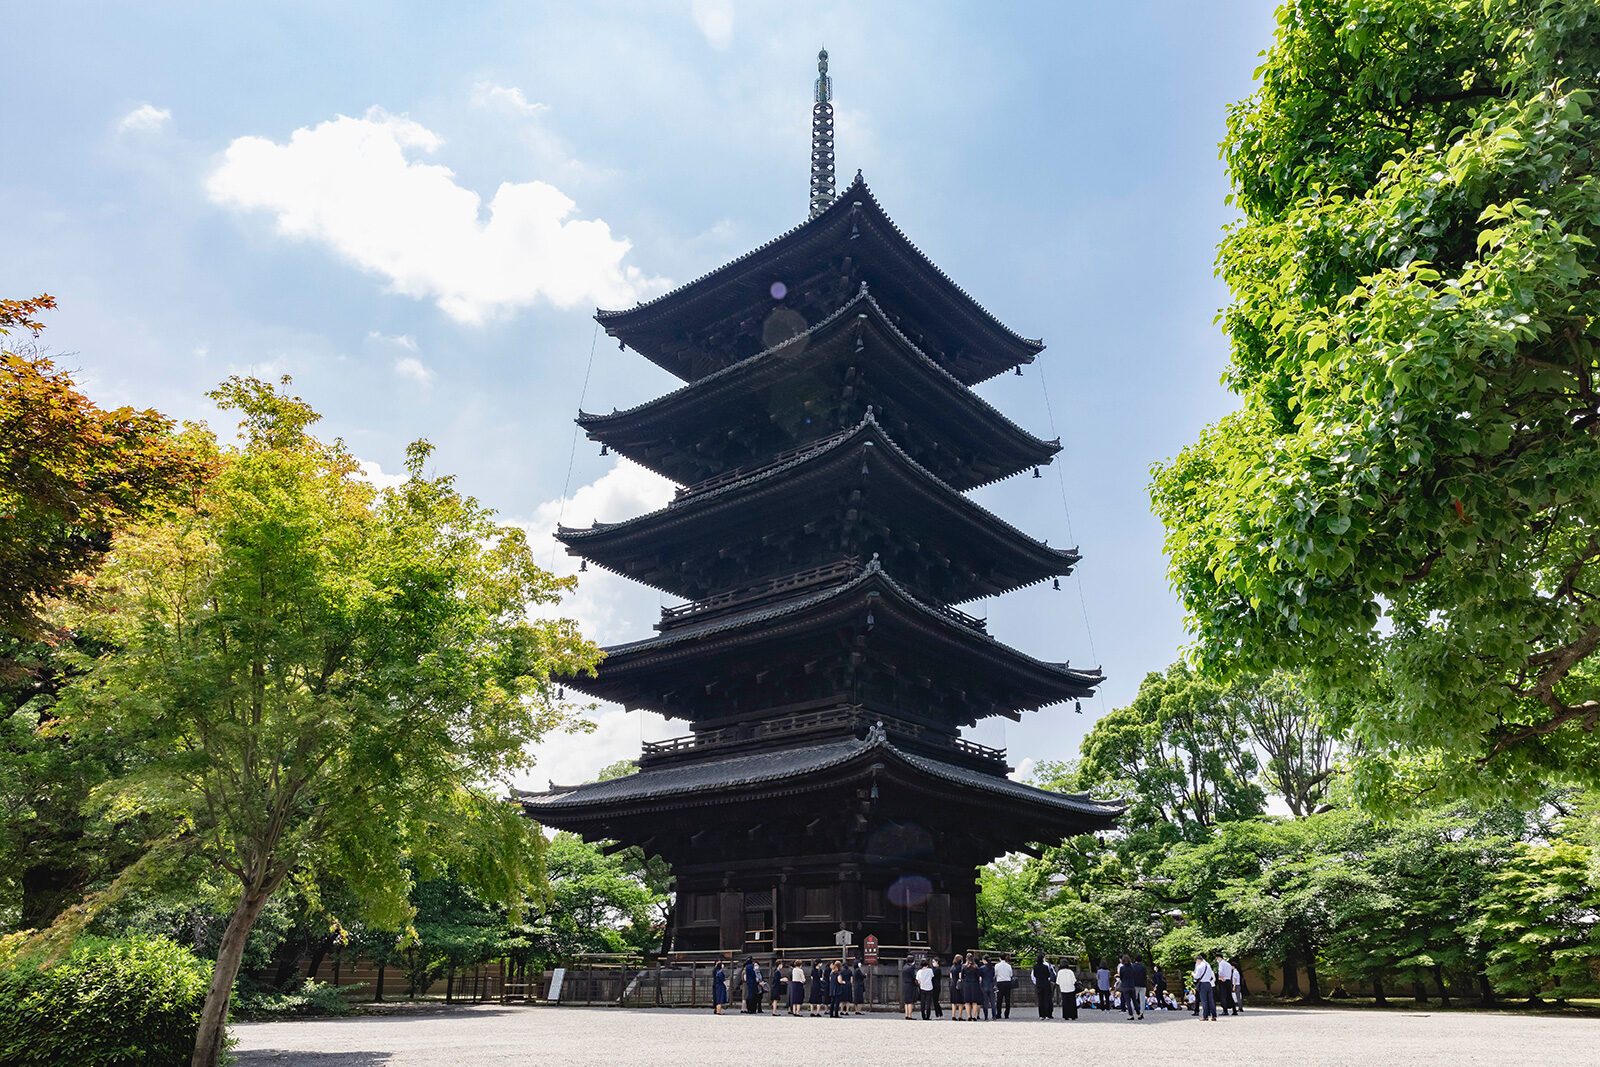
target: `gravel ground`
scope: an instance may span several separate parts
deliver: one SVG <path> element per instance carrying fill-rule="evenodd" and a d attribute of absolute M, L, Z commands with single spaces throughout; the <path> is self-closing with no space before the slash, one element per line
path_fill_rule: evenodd
<path fill-rule="evenodd" d="M 1563 1067 L 1600 1067 L 1600 1020 L 1491 1013 L 1414 1013 L 1260 1008 L 1203 1025 L 1186 1013 L 1150 1013 L 1143 1023 L 1128 1023 L 1117 1013 L 1086 1012 L 1074 1023 L 1016 1016 L 998 1025 L 952 1028 L 949 1019 L 907 1026 L 900 1016 L 885 1014 L 827 1020 L 712 1015 L 709 1011 L 477 1006 L 374 1017 L 240 1024 L 233 1027 L 240 1067 L 281 1064 L 333 1067 L 437 1067 L 471 1064 L 619 1067 L 758 1062 L 772 1064 L 868 1062 L 943 1063 L 1046 1062 L 1069 1055 L 1076 1061 L 1222 1065 L 1458 1065 L 1554 1064 Z"/>

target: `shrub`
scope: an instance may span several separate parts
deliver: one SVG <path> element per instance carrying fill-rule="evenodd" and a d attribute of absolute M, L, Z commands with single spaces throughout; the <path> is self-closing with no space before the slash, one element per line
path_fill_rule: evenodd
<path fill-rule="evenodd" d="M 293 991 L 283 992 L 269 989 L 247 990 L 237 988 L 232 1003 L 231 1015 L 238 1019 L 258 1019 L 300 1016 L 335 1016 L 351 1014 L 351 1008 L 343 998 L 341 990 L 356 991 L 362 986 L 339 987 L 328 983 L 308 981 Z"/>
<path fill-rule="evenodd" d="M 186 1065 L 190 1058 L 213 965 L 166 938 L 137 937 L 126 939 L 83 938 L 75 944 L 66 957 L 51 966 L 0 948 L 0 1063 L 21 1067 L 93 1064 L 101 1067 Z"/>

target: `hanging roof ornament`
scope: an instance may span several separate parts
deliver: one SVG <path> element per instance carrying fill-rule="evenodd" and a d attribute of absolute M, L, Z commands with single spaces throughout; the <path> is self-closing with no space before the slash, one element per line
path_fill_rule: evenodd
<path fill-rule="evenodd" d="M 828 54 L 825 48 L 818 53 L 818 76 L 815 83 L 815 98 L 813 117 L 810 192 L 810 217 L 816 217 L 835 199 L 835 166 L 833 134 L 832 80 L 828 73 Z"/>

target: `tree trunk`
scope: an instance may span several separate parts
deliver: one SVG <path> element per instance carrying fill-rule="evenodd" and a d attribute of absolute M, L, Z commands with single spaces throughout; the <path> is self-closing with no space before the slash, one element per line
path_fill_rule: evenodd
<path fill-rule="evenodd" d="M 1284 998 L 1298 997 L 1300 993 L 1298 974 L 1298 959 L 1296 953 L 1291 952 L 1285 956 L 1283 964 L 1283 987 L 1282 994 Z"/>
<path fill-rule="evenodd" d="M 1423 982 L 1419 979 L 1413 981 L 1414 1002 L 1419 1003 L 1427 1003 L 1428 999 Z"/>
<path fill-rule="evenodd" d="M 1480 970 L 1478 976 L 1478 983 L 1482 1005 L 1491 1007 L 1496 1001 L 1496 995 L 1486 971 Z"/>
<path fill-rule="evenodd" d="M 1439 1002 L 1441 1008 L 1449 1008 L 1451 1001 L 1442 967 L 1437 965 L 1433 967 L 1434 978 L 1439 987 Z"/>
<path fill-rule="evenodd" d="M 383 1002 L 383 985 L 386 966 L 386 962 L 380 962 L 378 968 L 373 1003 Z"/>
<path fill-rule="evenodd" d="M 446 1003 L 449 1004 L 453 1002 L 453 990 L 455 973 L 456 967 L 453 959 L 448 963 L 446 994 Z"/>
<path fill-rule="evenodd" d="M 244 889 L 223 934 L 213 974 L 202 1010 L 191 1067 L 217 1067 L 223 1050 L 232 989 L 252 927 L 270 896 L 270 892 L 259 889 Z"/>
<path fill-rule="evenodd" d="M 1317 1003 L 1322 1001 L 1316 965 L 1314 949 L 1306 954 L 1305 966 L 1307 978 L 1307 989 L 1305 1000 L 1312 1003 Z"/>
<path fill-rule="evenodd" d="M 1380 975 L 1373 978 L 1374 998 L 1375 1007 L 1385 1007 L 1388 1003 Z"/>
<path fill-rule="evenodd" d="M 307 981 L 314 980 L 318 970 L 335 940 L 334 936 L 330 935 L 314 942 L 311 946 L 310 959 L 306 976 Z M 337 985 L 337 964 L 336 962 L 334 984 Z"/>

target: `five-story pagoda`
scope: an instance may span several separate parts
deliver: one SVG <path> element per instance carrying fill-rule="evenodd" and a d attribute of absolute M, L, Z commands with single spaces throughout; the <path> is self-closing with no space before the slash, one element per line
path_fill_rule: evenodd
<path fill-rule="evenodd" d="M 1027 433 L 977 396 L 969 386 L 1032 361 L 1044 346 L 1006 329 L 920 253 L 887 217 L 860 177 L 834 196 L 831 89 L 822 52 L 814 111 L 811 216 L 798 227 L 722 268 L 646 304 L 596 315 L 608 334 L 685 381 L 683 388 L 629 410 L 578 418 L 588 437 L 683 486 L 667 508 L 625 521 L 557 532 L 573 554 L 688 601 L 663 610 L 656 637 L 610 647 L 596 677 L 564 680 L 589 695 L 688 722 L 689 737 L 645 745 L 635 776 L 523 795 L 525 810 L 541 823 L 664 856 L 678 882 L 668 947 L 677 952 L 799 949 L 829 944 L 842 926 L 885 947 L 949 951 L 978 944 L 975 868 L 1001 854 L 1108 827 L 1118 808 L 1009 781 L 1004 753 L 961 738 L 962 726 L 1083 698 L 1101 675 L 1033 658 L 988 636 L 983 622 L 951 606 L 1068 574 L 1080 557 L 1027 536 L 962 494 L 1049 462 L 1060 446 Z"/>

